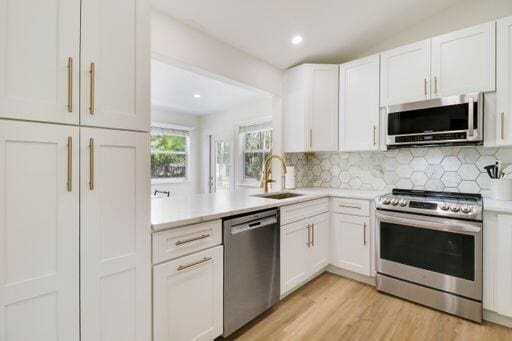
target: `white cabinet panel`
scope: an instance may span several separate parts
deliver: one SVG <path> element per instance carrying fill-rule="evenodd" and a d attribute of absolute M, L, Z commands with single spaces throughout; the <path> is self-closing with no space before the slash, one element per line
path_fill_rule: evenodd
<path fill-rule="evenodd" d="M 306 280 L 310 273 L 309 256 L 309 230 L 308 228 L 309 222 L 305 220 L 301 220 L 287 225 L 281 229 L 281 294 L 283 294 Z"/>
<path fill-rule="evenodd" d="M 494 299 L 495 311 L 506 316 L 512 317 L 512 232 L 512 215 L 505 215 L 499 214 L 497 221 L 495 254 L 494 259 L 495 264 L 494 283 Z"/>
<path fill-rule="evenodd" d="M 424 40 L 381 53 L 381 96 L 380 105 L 383 106 L 424 100 L 430 98 L 430 91 L 428 83 L 430 72 L 430 40 Z"/>
<path fill-rule="evenodd" d="M 79 281 L 79 179 L 79 140 L 78 127 L 0 120 L 0 218 L 0 305 L 0 339 L 12 341 L 39 340 L 79 340 Z"/>
<path fill-rule="evenodd" d="M 431 84 L 432 98 L 476 92 L 483 92 L 494 91 L 496 87 L 495 82 L 495 21 L 439 36 L 432 39 L 432 67 Z"/>
<path fill-rule="evenodd" d="M 502 146 L 508 146 L 512 145 L 512 16 L 498 21 L 497 28 L 497 89 L 496 93 L 497 99 L 497 135 L 496 144 Z"/>
<path fill-rule="evenodd" d="M 223 247 L 220 246 L 203 251 L 155 266 L 153 275 L 154 297 L 154 341 L 165 341 L 212 340 L 222 334 L 223 324 Z"/>
<path fill-rule="evenodd" d="M 80 34 L 80 0 L 0 0 L 0 71 L 0 117 L 74 124 L 78 123 L 79 116 L 78 81 Z M 68 62 L 72 65 L 73 76 L 70 84 L 68 77 Z M 68 98 L 68 90 L 72 91 Z"/>
<path fill-rule="evenodd" d="M 370 222 L 368 217 L 361 217 L 339 214 L 333 214 L 332 249 L 332 260 L 334 265 L 344 269 L 359 273 L 370 277 Z"/>
<path fill-rule="evenodd" d="M 310 259 L 310 273 L 313 274 L 319 271 L 329 264 L 330 256 L 330 224 L 329 213 L 325 213 L 311 218 L 309 220 L 311 224 L 311 246 L 310 250 L 311 254 Z"/>
<path fill-rule="evenodd" d="M 81 124 L 85 125 L 146 131 L 149 131 L 149 69 L 149 31 L 147 1 L 141 0 L 82 0 L 82 95 Z M 92 62 L 94 66 L 94 74 L 90 73 Z"/>
<path fill-rule="evenodd" d="M 339 126 L 340 142 L 340 151 L 356 151 L 377 150 L 379 146 L 379 81 L 380 59 L 379 55 L 375 55 L 368 57 L 340 65 L 340 122 Z"/>
<path fill-rule="evenodd" d="M 87 128 L 81 128 L 81 314 L 82 323 L 81 328 L 82 340 L 150 340 L 150 267 L 151 251 L 149 207 L 150 187 L 149 134 Z"/>

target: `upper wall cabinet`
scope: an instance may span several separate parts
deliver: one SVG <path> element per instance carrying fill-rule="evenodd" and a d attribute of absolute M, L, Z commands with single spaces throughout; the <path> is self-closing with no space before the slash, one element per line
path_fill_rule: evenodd
<path fill-rule="evenodd" d="M 512 16 L 498 21 L 497 32 L 497 94 L 497 138 L 496 143 L 501 146 L 508 145 L 512 145 Z"/>
<path fill-rule="evenodd" d="M 476 92 L 487 92 L 496 90 L 495 77 L 495 21 L 462 30 L 442 35 L 432 39 L 431 87 L 432 98 Z"/>
<path fill-rule="evenodd" d="M 381 53 L 381 106 L 411 102 L 424 100 L 429 98 L 430 92 L 428 85 L 430 72 L 430 39 L 422 41 Z"/>
<path fill-rule="evenodd" d="M 0 71 L 0 117 L 72 124 L 78 124 L 79 118 L 78 79 L 80 35 L 80 0 L 0 0 Z"/>
<path fill-rule="evenodd" d="M 340 122 L 339 129 L 340 137 L 339 142 L 341 151 L 359 151 L 374 150 L 379 149 L 379 55 L 375 55 L 364 58 L 340 65 Z"/>
<path fill-rule="evenodd" d="M 324 64 L 303 64 L 286 71 L 285 80 L 285 130 L 285 152 L 330 151 L 336 151 L 338 147 L 338 65 Z"/>
<path fill-rule="evenodd" d="M 142 0 L 82 0 L 82 94 L 81 125 L 149 131 L 149 88 L 149 45 L 148 17 L 146 1 Z"/>

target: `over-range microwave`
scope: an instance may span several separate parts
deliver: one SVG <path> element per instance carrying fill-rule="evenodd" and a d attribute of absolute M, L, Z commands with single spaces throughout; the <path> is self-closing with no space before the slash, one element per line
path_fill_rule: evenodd
<path fill-rule="evenodd" d="M 392 106 L 387 106 L 387 127 L 386 144 L 389 148 L 416 145 L 422 146 L 440 144 L 483 144 L 483 113 L 484 109 L 482 92 L 463 95 L 446 97 Z"/>

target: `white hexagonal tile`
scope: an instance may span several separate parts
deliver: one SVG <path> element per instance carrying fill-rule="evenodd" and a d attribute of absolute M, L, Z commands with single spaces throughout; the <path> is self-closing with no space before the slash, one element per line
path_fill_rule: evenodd
<path fill-rule="evenodd" d="M 387 185 L 395 185 L 399 180 L 399 176 L 393 171 L 388 171 L 384 173 L 383 178 Z"/>
<path fill-rule="evenodd" d="M 500 148 L 495 155 L 498 160 L 499 160 L 503 163 L 508 163 L 506 164 L 512 163 L 512 148 Z"/>
<path fill-rule="evenodd" d="M 315 165 L 312 169 L 312 172 L 314 176 L 320 176 L 320 175 L 322 171 L 321 167 L 319 165 Z"/>
<path fill-rule="evenodd" d="M 322 170 L 329 170 L 329 169 L 331 166 L 330 159 L 323 159 L 321 162 L 321 166 Z"/>
<path fill-rule="evenodd" d="M 469 148 L 462 148 L 460 152 L 458 154 L 458 159 L 464 164 L 473 164 L 479 159 L 480 155 L 475 148 L 471 147 L 467 147 Z"/>
<path fill-rule="evenodd" d="M 321 177 L 322 181 L 325 182 L 330 182 L 331 176 L 329 171 L 327 170 L 323 170 L 320 177 Z"/>
<path fill-rule="evenodd" d="M 480 191 L 480 187 L 478 185 L 475 181 L 463 181 L 458 187 L 459 191 L 463 193 L 477 193 Z"/>
<path fill-rule="evenodd" d="M 371 184 L 374 190 L 381 190 L 385 188 L 386 184 L 383 179 L 379 178 L 374 178 L 376 179 L 373 179 Z"/>
<path fill-rule="evenodd" d="M 428 180 L 425 186 L 427 190 L 438 191 L 443 191 L 445 187 L 444 185 L 440 180 L 436 179 L 432 179 Z"/>
<path fill-rule="evenodd" d="M 457 187 L 462 181 L 462 180 L 458 173 L 456 172 L 445 172 L 442 177 L 441 180 L 446 187 Z"/>
<path fill-rule="evenodd" d="M 461 163 L 457 157 L 455 156 L 446 156 L 441 163 L 441 165 L 445 171 L 457 171 L 461 165 Z"/>
<path fill-rule="evenodd" d="M 341 184 L 341 182 L 339 178 L 337 177 L 333 178 L 332 178 L 330 182 L 330 187 L 335 188 L 339 188 Z"/>
<path fill-rule="evenodd" d="M 472 164 L 464 164 L 459 168 L 458 172 L 462 179 L 465 180 L 474 180 L 479 176 L 480 172 L 476 166 Z"/>
<path fill-rule="evenodd" d="M 485 166 L 490 165 L 494 165 L 497 160 L 494 156 L 481 156 L 476 163 L 477 166 L 481 173 L 482 172 L 486 172 L 484 168 Z"/>
<path fill-rule="evenodd" d="M 461 148 L 462 147 L 453 146 L 449 146 L 451 147 L 441 147 L 440 149 L 444 156 L 455 156 L 460 152 Z"/>
<path fill-rule="evenodd" d="M 337 165 L 333 165 L 330 169 L 330 173 L 333 177 L 337 177 L 341 172 L 341 168 Z"/>
<path fill-rule="evenodd" d="M 371 184 L 367 183 L 363 183 L 359 188 L 360 189 L 368 190 L 372 190 L 373 189 Z"/>
<path fill-rule="evenodd" d="M 480 155 L 494 155 L 497 151 L 499 149 L 495 148 L 492 148 L 480 146 L 477 146 L 476 148 Z"/>
<path fill-rule="evenodd" d="M 426 148 L 412 148 L 411 151 L 412 155 L 416 157 L 417 156 L 425 156 L 428 151 L 428 149 Z"/>
<path fill-rule="evenodd" d="M 413 158 L 412 155 L 408 149 L 400 149 L 396 157 L 397 161 L 402 164 L 408 164 L 412 159 Z"/>
<path fill-rule="evenodd" d="M 400 165 L 396 170 L 397 175 L 401 178 L 409 178 L 413 172 L 413 169 L 407 164 L 402 164 L 404 165 Z"/>
<path fill-rule="evenodd" d="M 411 179 L 412 183 L 416 186 L 424 186 L 426 183 L 428 179 L 424 173 L 422 172 L 414 172 L 411 177 Z"/>
<path fill-rule="evenodd" d="M 383 162 L 383 169 L 387 171 L 394 171 L 398 167 L 398 163 L 396 159 L 394 158 L 385 158 L 385 159 Z"/>
<path fill-rule="evenodd" d="M 447 187 L 443 190 L 446 192 L 453 192 L 455 193 L 460 192 L 458 188 L 448 187 Z"/>
<path fill-rule="evenodd" d="M 428 164 L 424 157 L 414 157 L 412 161 L 410 162 L 410 166 L 412 167 L 414 171 L 424 171 L 428 165 Z"/>
<path fill-rule="evenodd" d="M 438 149 L 430 149 L 425 156 L 425 159 L 431 164 L 437 164 L 441 162 L 444 156 L 440 150 Z"/>
<path fill-rule="evenodd" d="M 411 181 L 408 179 L 401 179 L 397 182 L 396 186 L 397 188 L 404 189 L 412 189 L 413 185 Z"/>
<path fill-rule="evenodd" d="M 360 173 L 361 175 L 362 170 L 359 166 L 353 165 L 348 169 L 348 170 L 351 175 L 354 176 L 359 176 Z"/>
<path fill-rule="evenodd" d="M 415 190 L 426 190 L 426 187 L 424 186 L 416 186 L 416 185 L 412 188 Z"/>
<path fill-rule="evenodd" d="M 479 173 L 481 174 L 477 177 L 476 181 L 480 188 L 485 189 L 490 189 L 491 187 L 490 180 L 491 180 L 487 173 Z"/>
<path fill-rule="evenodd" d="M 427 167 L 425 171 L 426 176 L 431 179 L 440 179 L 442 176 L 444 172 L 444 170 L 441 166 L 440 164 L 434 164 L 427 166 Z"/>
<path fill-rule="evenodd" d="M 352 178 L 349 183 L 350 187 L 353 189 L 359 189 L 361 187 L 362 183 L 362 181 L 358 178 Z"/>
<path fill-rule="evenodd" d="M 352 177 L 350 173 L 345 171 L 341 173 L 339 177 L 342 183 L 348 183 L 351 179 Z"/>

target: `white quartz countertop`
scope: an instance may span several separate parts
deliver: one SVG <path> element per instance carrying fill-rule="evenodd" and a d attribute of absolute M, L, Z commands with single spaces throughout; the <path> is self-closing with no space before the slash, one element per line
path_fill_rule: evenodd
<path fill-rule="evenodd" d="M 484 198 L 484 212 L 487 211 L 493 211 L 505 213 L 512 213 L 512 201 L 496 200 L 494 199 Z"/>
<path fill-rule="evenodd" d="M 303 196 L 279 200 L 266 198 L 255 197 L 251 195 L 263 193 L 261 189 L 253 189 L 241 190 L 233 192 L 223 192 L 212 194 L 200 194 L 194 195 L 152 199 L 151 204 L 151 219 L 153 231 L 157 231 L 221 218 L 246 213 L 253 211 L 283 206 L 302 202 L 325 197 L 343 197 L 369 200 L 386 193 L 382 191 L 362 190 L 351 190 L 314 188 L 302 188 L 288 192 L 293 192 L 303 194 Z"/>

